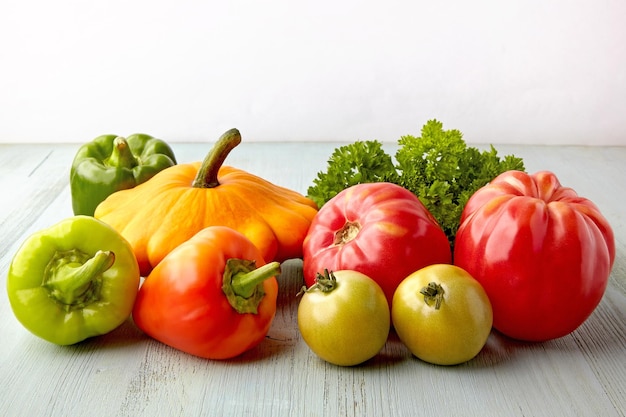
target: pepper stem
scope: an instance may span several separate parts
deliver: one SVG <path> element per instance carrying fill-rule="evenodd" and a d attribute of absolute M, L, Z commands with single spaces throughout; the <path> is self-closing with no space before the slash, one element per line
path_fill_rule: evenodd
<path fill-rule="evenodd" d="M 231 258 L 227 260 L 223 278 L 223 282 L 222 289 L 232 307 L 239 313 L 257 313 L 259 304 L 265 294 L 262 283 L 266 280 L 280 274 L 281 270 L 281 266 L 279 262 L 271 262 L 256 269 L 255 261 Z"/>
<path fill-rule="evenodd" d="M 424 287 L 420 290 L 420 294 L 424 295 L 424 300 L 426 304 L 431 305 L 434 301 L 435 305 L 435 309 L 439 310 L 443 301 L 445 291 L 441 285 L 435 282 L 430 282 Z"/>
<path fill-rule="evenodd" d="M 111 166 L 127 168 L 132 168 L 139 165 L 139 161 L 133 154 L 129 147 L 128 143 L 124 137 L 119 136 L 114 139 L 112 152 L 107 162 Z"/>
<path fill-rule="evenodd" d="M 234 275 L 231 283 L 235 294 L 242 297 L 247 298 L 252 296 L 257 285 L 270 278 L 280 274 L 280 262 L 272 262 L 247 272 L 239 272 Z"/>
<path fill-rule="evenodd" d="M 82 307 L 90 303 L 95 295 L 102 274 L 114 264 L 115 260 L 115 256 L 113 252 L 109 251 L 98 251 L 94 256 L 83 261 L 80 255 L 73 254 L 61 253 L 51 260 L 45 272 L 43 286 L 49 289 L 51 297 L 63 304 L 69 307 Z"/>
<path fill-rule="evenodd" d="M 241 142 L 241 137 L 240 133 L 237 129 L 233 128 L 224 133 L 220 137 L 203 161 L 201 166 L 192 184 L 196 188 L 213 188 L 219 186 L 218 173 L 228 154 Z"/>

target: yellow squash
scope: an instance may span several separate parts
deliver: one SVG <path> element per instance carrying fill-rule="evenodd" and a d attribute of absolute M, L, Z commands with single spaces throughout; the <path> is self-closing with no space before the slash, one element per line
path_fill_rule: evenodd
<path fill-rule="evenodd" d="M 94 216 L 112 226 L 130 242 L 138 261 L 142 276 L 146 276 L 169 252 L 204 228 L 210 226 L 226 226 L 241 232 L 259 248 L 266 262 L 302 257 L 302 242 L 317 211 L 317 206 L 313 201 L 294 191 L 277 185 L 239 169 L 222 165 L 229 152 L 242 141 L 238 129 L 231 129 L 222 135 L 204 161 L 173 166 L 160 172 L 149 180 L 131 189 L 115 192 L 97 206 Z"/>

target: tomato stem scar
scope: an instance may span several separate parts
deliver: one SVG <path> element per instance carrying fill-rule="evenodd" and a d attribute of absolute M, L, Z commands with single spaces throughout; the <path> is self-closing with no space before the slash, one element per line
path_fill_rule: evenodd
<path fill-rule="evenodd" d="M 443 297 L 445 292 L 442 286 L 435 282 L 430 282 L 427 286 L 423 287 L 419 292 L 424 295 L 424 299 L 425 303 L 429 305 L 433 302 L 435 303 L 435 309 L 439 310 L 443 301 Z"/>

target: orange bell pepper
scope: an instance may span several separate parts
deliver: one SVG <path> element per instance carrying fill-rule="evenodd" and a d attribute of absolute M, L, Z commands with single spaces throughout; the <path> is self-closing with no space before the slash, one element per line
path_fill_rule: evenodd
<path fill-rule="evenodd" d="M 212 359 L 224 359 L 237 356 L 253 348 L 265 338 L 275 315 L 278 286 L 275 276 L 280 272 L 280 265 L 277 261 L 266 265 L 258 249 L 242 234 L 226 227 L 214 226 L 202 230 L 168 254 L 145 280 L 138 293 L 133 310 L 133 320 L 140 329 L 153 338 L 174 348 L 200 357 Z"/>

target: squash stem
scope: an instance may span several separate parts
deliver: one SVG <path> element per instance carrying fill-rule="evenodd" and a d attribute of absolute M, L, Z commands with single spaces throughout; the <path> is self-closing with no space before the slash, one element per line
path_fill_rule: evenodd
<path fill-rule="evenodd" d="M 128 144 L 128 143 L 124 137 L 119 136 L 114 139 L 112 152 L 107 162 L 109 166 L 111 166 L 131 169 L 140 164 L 137 158 L 133 154 Z"/>
<path fill-rule="evenodd" d="M 219 186 L 218 175 L 219 171 L 230 151 L 236 147 L 241 141 L 241 136 L 238 129 L 233 128 L 223 134 L 214 145 L 205 158 L 192 184 L 196 188 L 213 188 Z"/>

